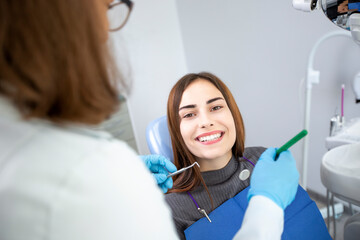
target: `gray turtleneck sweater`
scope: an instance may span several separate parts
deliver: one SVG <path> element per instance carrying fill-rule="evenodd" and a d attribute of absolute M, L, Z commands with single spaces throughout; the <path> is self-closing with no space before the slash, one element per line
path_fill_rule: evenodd
<path fill-rule="evenodd" d="M 253 165 L 243 158 L 238 160 L 233 157 L 225 167 L 221 169 L 212 171 L 202 172 L 202 176 L 208 188 L 214 203 L 214 209 L 216 208 L 226 201 L 231 198 L 244 189 L 249 186 L 250 178 L 243 181 L 239 179 L 239 175 L 242 170 L 247 169 L 252 173 Z M 167 202 L 171 208 L 173 217 L 180 239 L 185 239 L 184 231 L 191 225 L 204 216 L 204 215 L 199 212 L 195 204 L 187 192 L 180 193 L 174 193 L 166 194 L 165 197 Z M 208 215 L 212 210 L 211 202 L 205 189 L 202 185 L 190 192 L 200 208 L 204 209 Z M 265 148 L 261 147 L 250 147 L 245 149 L 244 156 L 246 158 L 255 164 Z"/>

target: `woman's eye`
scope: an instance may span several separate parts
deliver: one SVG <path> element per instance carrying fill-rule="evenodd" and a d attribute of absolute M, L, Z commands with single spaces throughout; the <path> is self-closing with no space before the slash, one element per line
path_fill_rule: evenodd
<path fill-rule="evenodd" d="M 219 106 L 216 106 L 212 108 L 211 111 L 215 111 L 221 109 L 223 107 Z"/>
<path fill-rule="evenodd" d="M 190 113 L 186 114 L 182 117 L 185 118 L 189 118 L 194 116 L 194 114 L 193 113 Z"/>

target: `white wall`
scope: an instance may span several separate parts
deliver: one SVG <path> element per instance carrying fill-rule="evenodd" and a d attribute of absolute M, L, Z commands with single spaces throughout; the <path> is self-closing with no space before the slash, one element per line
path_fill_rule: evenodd
<path fill-rule="evenodd" d="M 166 108 L 167 98 L 171 88 L 180 77 L 187 73 L 184 51 L 177 12 L 175 0 L 136 0 L 133 11 L 127 24 L 122 30 L 112 35 L 115 46 L 117 50 L 117 59 L 124 63 L 128 59 L 128 65 L 124 64 L 121 67 L 122 71 L 127 72 L 126 78 L 132 81 L 132 90 L 128 100 L 128 104 L 135 132 L 135 136 L 138 148 L 140 154 L 148 154 L 148 150 L 145 137 L 145 130 L 149 122 L 161 116 L 166 114 Z"/>
<path fill-rule="evenodd" d="M 321 11 L 309 13 L 300 12 L 293 9 L 291 0 L 282 0 L 270 1 L 266 0 L 250 1 L 228 0 L 178 0 L 177 4 L 188 67 L 189 72 L 210 71 L 219 76 L 230 88 L 234 95 L 245 120 L 246 132 L 246 146 L 258 145 L 279 147 L 303 128 L 303 93 L 299 94 L 300 80 L 304 79 L 308 55 L 314 43 L 327 32 L 340 29 L 324 17 Z M 329 120 L 334 113 L 336 106 L 340 106 L 340 87 L 342 83 L 346 83 L 345 114 L 348 119 L 360 115 L 360 104 L 355 105 L 354 96 L 350 89 L 351 81 L 356 72 L 360 71 L 360 48 L 346 38 L 330 39 L 319 47 L 315 60 L 315 68 L 321 71 L 320 84 L 313 87 L 310 132 L 310 140 L 308 171 L 308 188 L 323 194 L 325 190 L 320 181 L 320 162 L 323 155 L 326 151 L 324 141 L 329 132 Z M 302 144 L 297 144 L 291 148 L 301 171 Z"/>

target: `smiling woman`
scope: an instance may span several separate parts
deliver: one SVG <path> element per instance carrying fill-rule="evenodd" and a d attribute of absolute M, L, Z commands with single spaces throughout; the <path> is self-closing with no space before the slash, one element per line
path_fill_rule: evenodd
<path fill-rule="evenodd" d="M 194 154 L 201 167 L 200 170 L 205 171 L 215 170 L 224 167 L 228 162 L 232 155 L 231 150 L 235 142 L 236 134 L 235 124 L 230 110 L 220 91 L 210 82 L 200 78 L 190 84 L 183 93 L 179 111 L 180 121 L 180 131 L 187 148 Z"/>
<path fill-rule="evenodd" d="M 198 74 L 187 74 L 177 82 L 169 94 L 167 109 L 168 123 L 174 154 L 174 162 L 178 169 L 188 166 L 196 162 L 200 163 L 200 169 L 194 168 L 174 177 L 174 186 L 165 197 L 171 207 L 173 216 L 180 238 L 185 239 L 184 230 L 204 216 L 210 221 L 208 214 L 223 203 L 250 185 L 248 176 L 240 181 L 239 177 L 241 173 L 252 171 L 254 164 L 265 149 L 261 147 L 244 148 L 245 136 L 244 124 L 238 107 L 231 93 L 225 84 L 217 77 L 210 73 L 203 72 Z"/>

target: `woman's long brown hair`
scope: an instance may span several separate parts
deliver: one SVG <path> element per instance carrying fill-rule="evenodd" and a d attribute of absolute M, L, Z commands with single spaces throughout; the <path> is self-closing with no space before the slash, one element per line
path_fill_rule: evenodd
<path fill-rule="evenodd" d="M 90 124 L 96 124 L 102 121 L 118 108 L 118 92 L 114 77 L 118 77 L 107 49 L 103 18 L 99 13 L 99 0 L 43 0 L 39 1 L 29 0 L 0 0 L 0 94 L 10 99 L 26 118 L 34 117 L 47 119 L 56 122 L 74 122 Z"/>
<path fill-rule="evenodd" d="M 232 151 L 233 156 L 238 160 L 243 154 L 244 150 L 245 132 L 242 117 L 235 101 L 230 91 L 224 83 L 217 77 L 210 73 L 202 72 L 197 74 L 192 73 L 184 76 L 174 85 L 169 95 L 167 106 L 168 125 L 171 138 L 175 164 L 178 169 L 191 165 L 196 161 L 196 157 L 188 150 L 180 132 L 180 124 L 181 120 L 179 114 L 179 106 L 182 98 L 182 94 L 191 83 L 198 79 L 203 79 L 208 81 L 214 85 L 222 94 L 231 112 L 234 119 L 236 131 L 236 139 Z M 168 192 L 183 192 L 193 190 L 202 183 L 208 193 L 212 203 L 212 200 L 210 194 L 198 168 L 192 168 L 192 171 L 186 171 L 174 177 L 174 187 Z"/>

